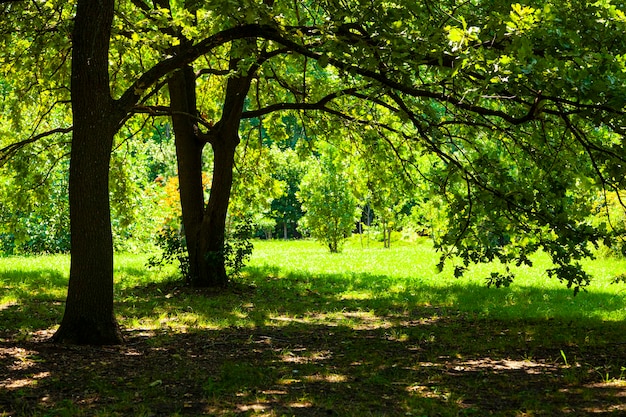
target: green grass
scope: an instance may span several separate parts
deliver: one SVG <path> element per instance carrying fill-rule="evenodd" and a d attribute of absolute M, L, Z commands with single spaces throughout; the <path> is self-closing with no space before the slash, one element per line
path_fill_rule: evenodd
<path fill-rule="evenodd" d="M 604 259 L 589 262 L 586 268 L 596 276 L 590 287 L 577 295 L 541 271 L 550 265 L 545 257 L 536 256 L 534 268 L 518 268 L 516 281 L 509 288 L 486 288 L 485 279 L 496 265 L 473 267 L 464 278 L 455 279 L 450 267 L 437 274 L 438 256 L 427 242 L 408 243 L 396 242 L 390 250 L 357 238 L 350 240 L 341 254 L 329 254 L 321 245 L 310 241 L 256 241 L 253 257 L 240 278 L 226 291 L 190 289 L 176 279 L 176 269 L 146 270 L 147 255 L 116 255 L 115 296 L 117 317 L 127 336 L 126 346 L 99 348 L 65 348 L 39 343 L 55 329 L 62 315 L 69 268 L 69 256 L 14 257 L 0 258 L 0 376 L 0 416 L 121 415 L 169 416 L 184 415 L 311 415 L 372 416 L 376 415 L 451 416 L 493 415 L 512 416 L 587 415 L 593 412 L 626 411 L 622 399 L 626 392 L 626 345 L 624 341 L 626 310 L 626 284 L 609 284 L 613 276 L 624 274 L 626 260 Z"/>
<path fill-rule="evenodd" d="M 513 268 L 517 278 L 509 288 L 486 288 L 486 279 L 491 271 L 502 269 L 493 264 L 471 267 L 463 278 L 454 278 L 451 265 L 438 274 L 435 267 L 438 262 L 438 255 L 426 240 L 413 244 L 400 243 L 387 250 L 372 242 L 368 246 L 353 238 L 341 254 L 329 254 L 317 243 L 310 241 L 287 242 L 283 241 L 256 241 L 254 256 L 248 268 L 251 276 L 289 278 L 283 284 L 289 286 L 297 286 L 300 291 L 311 291 L 328 294 L 346 301 L 352 300 L 363 308 L 377 304 L 384 308 L 389 307 L 407 309 L 417 305 L 428 305 L 484 315 L 495 318 L 568 318 L 573 319 L 590 318 L 613 321 L 623 321 L 626 317 L 626 284 L 611 284 L 612 279 L 626 270 L 626 260 L 612 258 L 586 262 L 586 268 L 596 277 L 589 288 L 574 298 L 573 291 L 557 280 L 548 278 L 545 269 L 551 267 L 547 257 L 539 255 L 534 258 L 534 267 Z"/>

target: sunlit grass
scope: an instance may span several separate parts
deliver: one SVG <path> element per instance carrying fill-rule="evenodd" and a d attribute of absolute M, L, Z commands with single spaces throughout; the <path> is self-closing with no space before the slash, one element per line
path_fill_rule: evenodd
<path fill-rule="evenodd" d="M 498 319 L 595 319 L 607 321 L 622 321 L 626 319 L 626 284 L 610 284 L 611 279 L 626 270 L 626 260 L 610 258 L 586 262 L 586 269 L 595 276 L 591 286 L 576 296 L 557 280 L 548 278 L 544 271 L 550 266 L 547 256 L 535 256 L 535 267 L 515 268 L 516 280 L 509 288 L 487 288 L 485 279 L 498 265 L 472 266 L 463 278 L 455 278 L 449 265 L 440 274 L 436 270 L 438 255 L 427 240 L 411 243 L 399 242 L 386 250 L 377 242 L 353 238 L 346 245 L 342 253 L 332 254 L 314 241 L 256 241 L 253 256 L 238 283 L 239 291 L 214 292 L 207 294 L 190 290 L 179 280 L 175 266 L 155 270 L 145 268 L 149 255 L 117 254 L 115 260 L 115 294 L 117 315 L 122 327 L 129 329 L 192 331 L 233 327 L 252 328 L 263 326 L 281 327 L 295 324 L 330 324 L 357 328 L 387 326 L 411 316 L 414 310 L 427 307 L 438 309 L 439 313 L 458 312 Z M 0 258 L 0 309 L 14 307 L 10 313 L 18 316 L 22 305 L 29 304 L 28 320 L 24 324 L 23 332 L 57 324 L 62 311 L 69 272 L 69 255 L 50 256 Z"/>
<path fill-rule="evenodd" d="M 486 279 L 491 272 L 503 269 L 495 264 L 472 266 L 462 278 L 455 278 L 450 264 L 441 273 L 437 272 L 438 255 L 427 240 L 411 244 L 401 243 L 384 250 L 377 242 L 363 243 L 357 239 L 351 239 L 341 254 L 331 254 L 314 241 L 257 241 L 249 270 L 254 280 L 257 272 L 262 276 L 270 275 L 285 281 L 281 285 L 287 288 L 294 287 L 307 294 L 333 294 L 336 300 L 353 301 L 365 301 L 370 306 L 380 301 L 393 299 L 394 308 L 410 309 L 420 306 L 428 305 L 502 318 L 553 318 L 557 317 L 588 318 L 615 321 L 625 320 L 626 316 L 625 302 L 626 284 L 611 284 L 612 279 L 626 270 L 626 260 L 613 258 L 584 261 L 584 267 L 595 277 L 590 286 L 576 296 L 562 283 L 547 276 L 545 269 L 552 267 L 547 256 L 537 255 L 533 258 L 534 266 L 513 268 L 516 278 L 509 288 L 486 288 Z"/>
<path fill-rule="evenodd" d="M 65 276 L 69 270 L 69 257 L 62 255 L 46 255 L 34 257 L 14 257 L 0 258 L 0 293 L 0 304 L 16 303 L 23 299 L 35 298 L 45 300 L 63 299 L 65 293 L 64 284 L 66 283 Z"/>

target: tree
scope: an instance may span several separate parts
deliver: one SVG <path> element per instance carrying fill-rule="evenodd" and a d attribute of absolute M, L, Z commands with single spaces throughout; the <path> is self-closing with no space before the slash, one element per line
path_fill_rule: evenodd
<path fill-rule="evenodd" d="M 563 280 L 576 291 L 590 279 L 576 260 L 591 255 L 588 244 L 618 237 L 605 229 L 591 227 L 588 221 L 589 207 L 577 187 L 622 189 L 623 177 L 615 172 L 625 161 L 619 121 L 624 119 L 624 81 L 620 74 L 625 43 L 618 33 L 624 26 L 624 12 L 611 3 L 577 4 L 573 9 L 556 1 L 536 6 L 485 2 L 460 4 L 456 2 L 412 3 L 397 1 L 376 9 L 376 15 L 362 12 L 357 6 L 329 5 L 337 36 L 330 39 L 336 49 L 322 53 L 323 61 L 348 73 L 366 77 L 382 87 L 375 104 L 391 109 L 406 123 L 387 123 L 387 130 L 412 143 L 415 153 L 430 153 L 439 159 L 429 179 L 449 202 L 449 231 L 436 243 L 444 252 L 442 261 L 453 255 L 461 256 L 464 266 L 472 262 L 488 262 L 497 258 L 504 262 L 529 263 L 528 255 L 540 248 L 550 254 L 556 266 L 548 273 Z M 618 53 L 607 54 L 601 45 L 611 44 Z M 590 17 L 582 21 L 571 18 L 575 15 Z M 318 56 L 315 52 L 302 50 L 303 55 Z"/>
<path fill-rule="evenodd" d="M 273 112 L 302 109 L 311 110 L 324 110 L 327 103 L 339 96 L 337 92 L 324 96 L 317 102 L 291 102 L 290 98 L 296 93 L 305 97 L 311 95 L 315 84 L 306 82 L 312 65 L 300 57 L 289 64 L 276 65 L 272 58 L 280 58 L 285 62 L 292 49 L 280 47 L 281 36 L 273 26 L 259 26 L 259 35 L 232 43 L 227 54 L 228 65 L 225 69 L 215 68 L 201 69 L 199 73 L 225 77 L 222 107 L 211 122 L 200 118 L 196 97 L 196 76 L 191 66 L 172 75 L 168 83 L 171 101 L 169 109 L 154 108 L 154 112 L 163 111 L 171 115 L 176 137 L 183 221 L 189 260 L 189 279 L 194 286 L 224 287 L 229 281 L 225 266 L 225 244 L 226 220 L 232 184 L 236 149 L 240 141 L 239 130 L 242 119 L 258 119 Z M 213 152 L 213 181 L 208 202 L 204 205 L 201 181 L 203 148 L 208 142 Z M 170 28 L 161 30 L 177 37 L 180 45 L 174 49 L 179 52 L 195 47 L 184 33 L 192 30 L 184 25 L 177 28 Z M 267 15 L 274 5 L 251 6 L 247 12 L 254 20 L 274 22 Z M 257 109 L 244 111 L 249 101 L 248 95 L 253 81 L 257 84 L 256 97 Z M 160 2 L 160 6 L 165 7 L 172 17 L 182 12 L 173 9 L 168 2 Z M 262 90 L 259 86 L 262 71 L 267 71 L 270 75 L 263 78 L 271 81 Z M 228 8 L 224 12 L 225 16 L 240 24 L 240 13 L 238 9 L 229 17 Z M 272 104 L 261 106 L 266 96 L 274 97 Z M 268 44 L 267 39 L 279 40 L 278 45 Z M 305 87 L 301 89 L 294 82 L 302 82 Z M 183 8 L 183 12 L 193 12 L 192 8 Z M 265 63 L 269 65 L 269 70 L 264 68 Z M 317 96 L 321 89 L 317 86 Z M 258 127 L 263 128 L 259 120 Z"/>
<path fill-rule="evenodd" d="M 109 167 L 114 136 L 147 89 L 162 77 L 178 68 L 183 67 L 204 53 L 233 39 L 242 38 L 261 29 L 257 26 L 223 32 L 174 57 L 167 57 L 134 79 L 118 99 L 113 99 L 109 74 L 109 47 L 114 11 L 114 1 L 98 2 L 78 1 L 72 34 L 71 99 L 73 116 L 72 143 L 69 183 L 69 195 L 72 253 L 68 294 L 65 312 L 61 325 L 53 337 L 54 341 L 65 343 L 109 344 L 121 342 L 121 336 L 113 312 L 113 247 L 110 217 L 109 192 Z M 22 147 L 37 140 L 39 135 L 2 148 L 2 159 L 9 157 Z"/>
<path fill-rule="evenodd" d="M 229 77 L 227 84 L 221 119 L 205 133 L 200 132 L 191 119 L 174 114 L 172 119 L 176 137 L 183 219 L 190 262 L 190 279 L 195 287 L 212 287 L 225 286 L 228 282 L 224 259 L 224 246 L 226 218 L 233 179 L 233 170 L 236 148 L 240 141 L 239 134 L 239 126 L 245 101 L 254 72 L 250 71 L 247 75 Z M 189 115 L 196 113 L 195 94 L 195 74 L 188 68 L 176 75 L 169 83 L 172 100 L 172 111 Z M 213 151 L 213 180 L 208 204 L 203 208 L 202 186 L 197 181 L 202 175 L 201 159 L 203 143 L 209 143 Z M 230 60 L 230 70 L 236 70 L 240 58 L 235 57 Z M 182 91 L 187 93 L 186 97 L 180 98 Z"/>
<path fill-rule="evenodd" d="M 87 344 L 113 344 L 121 342 L 122 338 L 113 311 L 113 245 L 110 216 L 109 193 L 109 168 L 114 136 L 125 115 L 115 104 L 111 96 L 108 69 L 108 48 L 114 11 L 114 1 L 78 1 L 73 33 L 71 93 L 72 97 L 73 129 L 69 184 L 71 239 L 72 252 L 68 293 L 64 317 L 59 328 L 52 339 L 57 342 Z"/>
<path fill-rule="evenodd" d="M 283 150 L 277 148 L 273 148 L 274 152 L 277 156 L 273 171 L 274 177 L 285 184 L 285 190 L 283 195 L 272 200 L 271 204 L 272 212 L 272 216 L 276 221 L 278 229 L 277 234 L 285 239 L 293 238 L 296 232 L 296 227 L 298 222 L 303 215 L 301 205 L 296 196 L 303 176 L 305 172 L 305 165 L 301 162 L 299 157 L 295 151 L 290 148 Z"/>
<path fill-rule="evenodd" d="M 232 41 L 266 34 L 270 39 L 277 36 L 277 30 L 256 24 L 238 26 L 220 31 L 201 41 L 180 49 L 176 56 L 166 56 L 126 84 L 126 90 L 119 85 L 112 89 L 108 68 L 114 1 L 94 5 L 87 2 L 79 2 L 73 27 L 71 100 L 75 125 L 70 129 L 55 129 L 6 146 L 2 150 L 3 161 L 25 146 L 47 135 L 72 130 L 73 134 L 70 170 L 70 212 L 72 248 L 72 262 L 65 316 L 53 340 L 62 342 L 100 344 L 120 342 L 120 336 L 113 315 L 113 255 L 108 194 L 108 174 L 113 137 L 129 115 L 146 107 L 135 107 L 144 95 L 150 97 L 155 92 L 146 90 L 172 71 L 183 68 L 197 58 L 217 47 Z M 223 285 L 226 280 L 222 255 L 225 218 L 232 181 L 232 170 L 235 147 L 239 141 L 238 128 L 244 100 L 251 81 L 249 76 L 243 75 L 228 79 L 223 119 L 207 133 L 199 134 L 194 129 L 194 138 L 212 144 L 216 161 L 213 192 L 206 209 L 209 215 L 204 217 L 200 226 L 202 233 L 199 253 L 205 254 L 200 260 L 213 259 L 210 263 L 201 264 L 199 270 L 199 284 Z M 162 22 L 160 9 L 155 8 L 158 23 Z M 230 62 L 235 66 L 241 58 L 234 57 Z M 157 24 L 156 29 L 163 35 L 164 27 Z M 119 99 L 113 99 L 112 92 L 119 93 Z M 97 21 L 97 27 L 92 27 L 90 21 Z"/>
<path fill-rule="evenodd" d="M 299 226 L 301 230 L 310 232 L 312 237 L 324 243 L 329 249 L 331 253 L 336 253 L 341 251 L 343 241 L 350 236 L 355 226 L 357 215 L 356 211 L 357 207 L 356 200 L 350 189 L 348 181 L 339 161 L 337 152 L 330 148 L 329 152 L 321 157 L 319 162 L 312 161 L 307 172 L 302 179 L 297 196 L 302 203 L 302 207 L 305 213 L 300 220 Z"/>

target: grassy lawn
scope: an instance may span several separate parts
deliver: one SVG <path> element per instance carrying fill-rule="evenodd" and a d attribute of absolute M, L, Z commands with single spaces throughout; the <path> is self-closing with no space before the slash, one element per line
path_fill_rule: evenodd
<path fill-rule="evenodd" d="M 427 243 L 397 244 L 390 249 L 357 238 L 350 241 L 341 254 L 331 255 L 315 242 L 257 241 L 252 261 L 230 289 L 221 292 L 193 290 L 174 279 L 175 269 L 145 270 L 147 255 L 118 255 L 116 259 L 116 310 L 126 337 L 126 345 L 105 347 L 66 347 L 41 342 L 51 335 L 62 314 L 69 267 L 68 256 L 0 258 L 0 416 L 174 416 L 178 415 L 355 416 L 543 416 L 626 415 L 626 284 L 610 284 L 612 277 L 626 272 L 625 260 L 607 259 L 590 262 L 587 269 L 597 277 L 588 290 L 577 295 L 542 272 L 548 261 L 538 255 L 535 268 L 518 268 L 517 279 L 510 288 L 486 289 L 484 280 L 492 270 L 482 266 L 471 269 L 463 279 L 455 279 L 450 269 L 436 274 L 437 255 Z"/>

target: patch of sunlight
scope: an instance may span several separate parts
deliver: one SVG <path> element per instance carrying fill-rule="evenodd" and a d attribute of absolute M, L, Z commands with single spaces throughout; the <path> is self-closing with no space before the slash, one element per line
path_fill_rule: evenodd
<path fill-rule="evenodd" d="M 51 376 L 50 372 L 41 372 L 36 374 L 35 374 L 28 378 L 18 379 L 15 380 L 9 379 L 3 383 L 0 382 L 0 386 L 8 390 L 13 390 L 22 388 L 30 386 L 36 386 L 40 380 Z"/>
<path fill-rule="evenodd" d="M 402 331 L 395 329 L 391 329 L 391 330 L 387 335 L 387 339 L 391 341 L 402 342 L 406 342 L 410 339 L 409 338 L 408 334 L 402 332 Z"/>
<path fill-rule="evenodd" d="M 289 392 L 285 390 L 269 389 L 267 390 L 261 390 L 260 392 L 264 395 L 287 395 L 288 393 Z"/>
<path fill-rule="evenodd" d="M 595 390 L 597 395 L 603 396 L 601 392 L 597 392 L 597 390 L 602 390 L 613 391 L 609 394 L 607 394 L 607 398 L 611 397 L 616 399 L 621 397 L 622 399 L 619 404 L 606 404 L 602 405 L 600 401 L 597 406 L 584 408 L 583 410 L 589 414 L 611 414 L 622 415 L 626 410 L 626 382 L 622 380 L 617 380 L 615 381 L 597 383 L 585 385 L 585 387 Z"/>
<path fill-rule="evenodd" d="M 286 378 L 281 378 L 277 380 L 277 384 L 282 385 L 291 385 L 296 384 L 301 382 L 301 379 L 296 378 L 292 378 L 284 377 Z"/>
<path fill-rule="evenodd" d="M 237 307 L 231 311 L 231 313 L 232 315 L 237 318 L 242 319 L 247 319 L 248 317 L 248 313 L 247 311 L 243 311 L 241 308 Z"/>
<path fill-rule="evenodd" d="M 388 328 L 394 325 L 392 321 L 385 317 L 377 316 L 374 312 L 358 311 L 352 312 L 340 312 L 340 318 L 339 323 L 343 325 L 347 325 L 355 330 L 370 330 L 382 328 Z"/>
<path fill-rule="evenodd" d="M 345 375 L 332 373 L 324 375 L 318 374 L 303 377 L 304 380 L 308 382 L 316 382 L 337 383 L 343 383 L 348 381 L 348 377 Z"/>
<path fill-rule="evenodd" d="M 539 362 L 535 362 L 530 360 L 514 360 L 508 359 L 494 360 L 490 358 L 485 358 L 481 359 L 465 361 L 456 363 L 450 368 L 456 371 L 466 371 L 475 372 L 481 369 L 488 369 L 494 371 L 500 371 L 504 370 L 509 371 L 513 370 L 522 371 L 528 374 L 543 374 L 547 370 L 553 370 L 557 368 L 555 364 Z"/>
<path fill-rule="evenodd" d="M 17 300 L 13 297 L 6 297 L 0 300 L 0 311 L 11 308 L 12 307 L 18 305 L 18 304 Z"/>
<path fill-rule="evenodd" d="M 200 329 L 205 330 L 217 330 L 231 327 L 254 328 L 255 324 L 246 313 L 239 311 L 232 311 L 227 317 L 208 317 L 201 313 L 197 313 L 193 311 L 169 311 L 161 312 L 158 316 L 128 317 L 120 317 L 120 321 L 124 327 L 132 329 L 158 330 L 169 329 L 183 332 Z"/>
<path fill-rule="evenodd" d="M 330 359 L 331 355 L 331 351 L 316 351 L 310 352 L 303 349 L 305 354 L 301 355 L 296 354 L 292 351 L 286 352 L 281 358 L 283 362 L 302 364 L 306 363 L 310 363 Z"/>
<path fill-rule="evenodd" d="M 327 326 L 344 326 L 356 330 L 369 330 L 385 328 L 389 328 L 398 324 L 396 319 L 392 317 L 385 317 L 379 316 L 372 312 L 366 311 L 354 311 L 352 312 L 340 311 L 326 313 L 314 312 L 309 312 L 299 317 L 289 316 L 282 314 L 274 314 L 269 316 L 270 323 L 274 326 L 284 326 L 292 324 L 321 324 Z"/>
<path fill-rule="evenodd" d="M 626 380 L 622 379 L 613 379 L 611 380 L 602 382 L 598 382 L 590 384 L 585 385 L 585 387 L 590 388 L 624 388 L 624 390 L 619 390 L 621 391 L 615 395 L 621 397 L 626 397 Z M 565 389 L 563 392 L 567 392 Z"/>
<path fill-rule="evenodd" d="M 256 404 L 245 405 L 241 404 L 237 406 L 237 410 L 242 413 L 251 411 L 256 413 L 257 412 L 261 412 L 265 411 L 268 407 L 268 405 L 267 404 L 263 404 L 255 403 Z"/>
<path fill-rule="evenodd" d="M 313 404 L 311 401 L 305 400 L 303 401 L 297 401 L 288 403 L 288 407 L 295 408 L 309 408 L 313 406 Z"/>
<path fill-rule="evenodd" d="M 283 326 L 287 326 L 294 323 L 303 324 L 311 324 L 311 321 L 306 319 L 293 317 L 282 315 L 269 315 L 269 319 L 272 325 L 277 325 L 281 327 Z"/>
<path fill-rule="evenodd" d="M 409 385 L 406 389 L 409 393 L 414 395 L 418 395 L 423 398 L 440 399 L 445 398 L 445 394 L 437 391 L 427 386 L 421 385 L 416 383 L 416 384 Z"/>
<path fill-rule="evenodd" d="M 69 271 L 70 260 L 70 256 L 66 254 L 46 254 L 48 255 L 28 256 L 30 255 L 3 257 L 0 266 L 0 271 L 25 272 L 23 271 L 41 270 L 46 271 L 50 270 L 63 271 Z"/>
<path fill-rule="evenodd" d="M 375 294 L 372 291 L 368 291 L 361 290 L 357 291 L 346 291 L 340 294 L 341 298 L 341 300 L 368 300 L 376 298 Z"/>
<path fill-rule="evenodd" d="M 619 310 L 608 311 L 596 310 L 591 312 L 587 315 L 592 318 L 600 319 L 603 321 L 622 322 L 625 318 L 625 310 L 621 309 Z"/>

